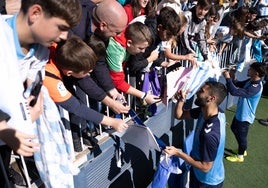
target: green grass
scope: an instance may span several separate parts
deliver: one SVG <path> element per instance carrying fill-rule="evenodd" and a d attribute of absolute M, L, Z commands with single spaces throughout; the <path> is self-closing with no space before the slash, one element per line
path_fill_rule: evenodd
<path fill-rule="evenodd" d="M 243 163 L 233 163 L 228 161 L 224 159 L 225 169 L 225 175 L 224 188 L 264 188 L 268 187 L 268 127 L 259 124 L 257 120 L 264 118 L 268 118 L 268 98 L 262 98 L 258 106 L 256 114 L 256 118 L 254 122 L 250 127 L 248 137 L 248 150 L 247 148 L 248 155 L 245 159 Z M 232 132 L 231 133 L 230 125 L 233 118 L 236 107 L 235 106 L 226 110 L 227 124 L 226 135 L 226 144 L 225 148 L 232 149 L 234 150 L 238 148 L 237 143 Z"/>

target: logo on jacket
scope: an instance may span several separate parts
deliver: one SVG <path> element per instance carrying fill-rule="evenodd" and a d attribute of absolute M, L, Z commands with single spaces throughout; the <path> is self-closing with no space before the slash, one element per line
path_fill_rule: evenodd
<path fill-rule="evenodd" d="M 64 82 L 60 82 L 57 84 L 57 88 L 59 92 L 62 97 L 66 96 L 68 92 L 66 88 L 63 83 Z"/>

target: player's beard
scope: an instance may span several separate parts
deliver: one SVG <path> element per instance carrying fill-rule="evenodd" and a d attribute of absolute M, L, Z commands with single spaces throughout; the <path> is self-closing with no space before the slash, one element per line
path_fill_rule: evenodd
<path fill-rule="evenodd" d="M 204 107 L 206 105 L 207 101 L 207 99 L 205 98 L 201 98 L 197 97 L 194 103 L 196 103 L 194 104 L 200 107 Z"/>

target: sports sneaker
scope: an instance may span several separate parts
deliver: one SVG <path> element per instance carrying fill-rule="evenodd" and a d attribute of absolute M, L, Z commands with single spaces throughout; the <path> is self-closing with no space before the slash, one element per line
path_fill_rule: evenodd
<path fill-rule="evenodd" d="M 268 126 L 268 119 L 259 119 L 258 121 L 261 125 Z"/>
<path fill-rule="evenodd" d="M 226 161 L 227 160 L 231 162 L 244 162 L 244 157 L 240 158 L 236 155 L 232 155 L 234 156 L 230 156 L 226 157 Z"/>

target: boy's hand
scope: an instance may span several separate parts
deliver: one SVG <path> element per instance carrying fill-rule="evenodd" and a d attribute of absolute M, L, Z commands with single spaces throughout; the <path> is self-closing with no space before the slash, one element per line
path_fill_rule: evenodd
<path fill-rule="evenodd" d="M 128 113 L 128 112 L 130 109 L 130 107 L 124 104 L 127 104 L 125 103 L 120 102 L 122 101 L 113 100 L 113 103 L 109 106 L 116 114 L 123 113 Z"/>
<path fill-rule="evenodd" d="M 123 99 L 125 102 L 125 97 L 117 91 L 118 90 L 114 88 L 112 89 L 108 92 L 108 94 L 111 98 L 115 100 L 116 99 Z"/>
<path fill-rule="evenodd" d="M 13 142 L 9 144 L 13 149 L 15 152 L 21 155 L 26 156 L 31 156 L 35 153 L 34 152 L 38 151 L 40 146 L 39 143 L 34 142 L 31 140 L 36 140 L 36 136 L 32 135 L 29 135 L 21 132 L 17 130 L 16 129 L 15 136 L 16 140 L 17 138 L 17 142 Z"/>
<path fill-rule="evenodd" d="M 128 125 L 121 119 L 116 118 L 112 118 L 112 120 L 110 124 L 110 126 L 114 128 L 116 131 L 121 132 L 128 128 Z"/>
<path fill-rule="evenodd" d="M 191 61 L 196 60 L 196 58 L 195 53 L 190 53 L 185 55 L 185 60 L 187 60 Z"/>
<path fill-rule="evenodd" d="M 168 67 L 168 66 L 170 63 L 171 62 L 163 61 L 161 64 L 162 67 Z"/>
<path fill-rule="evenodd" d="M 193 67 L 197 66 L 197 61 L 196 54 L 194 53 L 188 53 L 190 54 L 186 54 L 185 57 L 186 60 L 189 60 L 192 66 Z"/>
<path fill-rule="evenodd" d="M 151 104 L 161 102 L 161 98 L 158 96 L 153 95 L 151 94 L 147 94 L 147 95 L 144 100 L 144 102 L 148 103 L 146 104 Z"/>
<path fill-rule="evenodd" d="M 159 55 L 159 51 L 155 50 L 153 51 L 152 51 L 150 55 L 147 59 L 149 63 L 154 61 L 157 60 L 157 59 Z"/>

